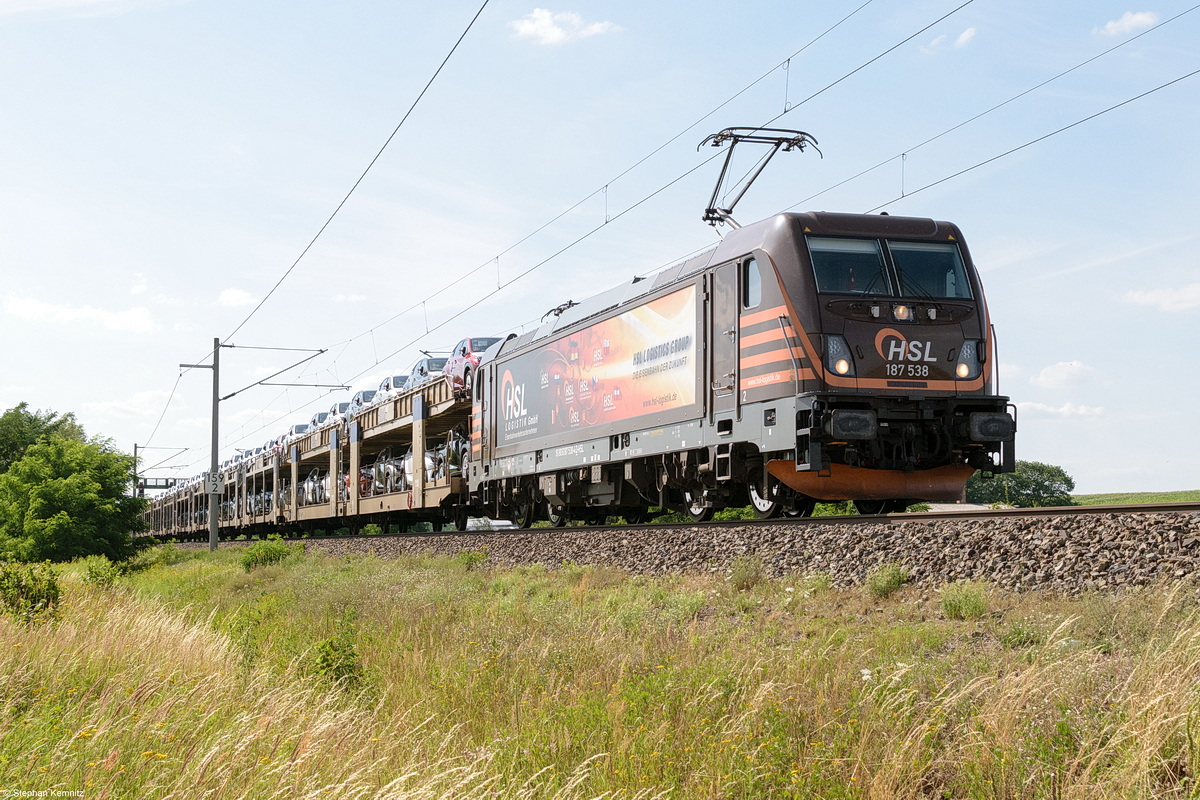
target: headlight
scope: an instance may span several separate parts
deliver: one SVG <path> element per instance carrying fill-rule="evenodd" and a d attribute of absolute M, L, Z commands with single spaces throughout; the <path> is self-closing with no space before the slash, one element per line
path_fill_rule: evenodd
<path fill-rule="evenodd" d="M 966 380 L 977 378 L 981 371 L 981 357 L 983 341 L 967 339 L 963 343 L 959 350 L 956 374 L 959 379 Z"/>
<path fill-rule="evenodd" d="M 828 370 L 840 376 L 855 376 L 855 367 L 853 357 L 847 342 L 843 336 L 837 335 L 825 335 L 825 363 Z"/>

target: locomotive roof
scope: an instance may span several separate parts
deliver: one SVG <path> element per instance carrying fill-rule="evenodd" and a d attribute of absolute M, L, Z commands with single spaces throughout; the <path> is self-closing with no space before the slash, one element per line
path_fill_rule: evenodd
<path fill-rule="evenodd" d="M 925 218 L 828 212 L 784 212 L 728 232 L 717 246 L 665 269 L 647 278 L 635 278 L 570 306 L 535 329 L 490 348 L 487 353 L 488 359 L 554 335 L 579 322 L 604 313 L 717 263 L 738 258 L 759 249 L 769 253 L 795 240 L 798 234 L 877 236 L 905 238 L 961 238 L 957 227 L 950 223 Z"/>

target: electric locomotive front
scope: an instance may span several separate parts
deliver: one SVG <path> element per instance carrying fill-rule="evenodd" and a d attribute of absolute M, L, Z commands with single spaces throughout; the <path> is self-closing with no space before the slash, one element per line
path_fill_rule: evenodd
<path fill-rule="evenodd" d="M 775 267 L 802 362 L 797 387 L 797 424 L 795 457 L 768 460 L 767 472 L 796 492 L 820 500 L 857 500 L 860 510 L 899 511 L 910 500 L 957 500 L 973 471 L 1006 472 L 1013 470 L 1015 421 L 1008 409 L 1008 398 L 994 395 L 992 373 L 996 348 L 980 281 L 958 227 L 950 223 L 919 218 L 828 213 L 781 214 L 770 221 L 761 248 Z"/>

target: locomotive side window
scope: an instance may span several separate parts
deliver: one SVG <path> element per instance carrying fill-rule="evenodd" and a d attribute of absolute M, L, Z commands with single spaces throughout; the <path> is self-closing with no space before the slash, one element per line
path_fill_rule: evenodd
<path fill-rule="evenodd" d="M 971 293 L 964 266 L 958 247 L 951 243 L 935 243 L 888 241 L 888 247 L 898 274 L 901 296 L 910 297 L 970 299 Z"/>
<path fill-rule="evenodd" d="M 886 269 L 881 244 L 875 239 L 850 239 L 819 237 L 806 237 L 812 260 L 818 293 L 830 293 L 875 295 L 892 295 L 891 281 Z"/>
<path fill-rule="evenodd" d="M 748 309 L 758 306 L 761 301 L 761 277 L 757 263 L 754 258 L 749 258 L 741 266 L 741 283 L 742 307 Z"/>

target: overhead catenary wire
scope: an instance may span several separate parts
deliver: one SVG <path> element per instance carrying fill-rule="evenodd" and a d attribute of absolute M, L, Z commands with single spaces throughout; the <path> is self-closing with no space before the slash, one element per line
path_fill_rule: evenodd
<path fill-rule="evenodd" d="M 793 59 L 837 29 L 875 0 L 867 0 L 810 40 L 797 50 L 674 135 L 597 188 L 564 210 L 482 263 L 408 307 L 366 330 L 351 337 L 348 341 L 364 336 L 410 313 L 431 300 L 448 291 L 492 264 L 549 227 L 579 208 L 598 195 L 604 194 L 606 198 L 610 186 L 626 176 L 742 95 L 786 65 Z M 615 220 L 605 211 L 606 223 Z"/>
<path fill-rule="evenodd" d="M 177 389 L 184 374 L 182 370 L 177 376 L 175 383 L 172 388 L 162 411 L 143 447 L 147 447 L 153 441 L 154 437 L 159 429 Z"/>
<path fill-rule="evenodd" d="M 407 121 L 474 25 L 491 0 L 485 0 L 476 13 L 392 132 L 342 199 L 294 261 L 266 294 L 256 305 L 247 316 L 224 340 L 228 340 L 244 327 L 295 269 L 345 205 Z"/>
<path fill-rule="evenodd" d="M 867 0 L 832 26 L 815 37 L 794 53 L 709 112 L 596 190 L 500 253 L 409 307 L 367 330 L 338 344 L 348 344 L 361 336 L 372 335 L 376 329 L 409 313 L 419 306 L 426 307 L 428 301 L 455 286 L 490 265 L 499 258 L 575 209 L 672 143 L 781 67 L 789 64 L 790 60 L 843 24 L 874 0 Z M 903 39 L 787 109 L 784 113 L 788 113 L 841 83 L 974 2 L 967 0 Z M 707 159 L 686 173 L 614 217 L 609 218 L 607 214 L 605 222 L 506 283 L 497 287 L 497 291 L 511 284 L 590 237 L 610 222 L 623 216 L 646 200 L 678 181 L 712 159 Z M 489 299 L 490 295 L 474 302 L 437 325 L 430 327 L 426 318 L 426 335 L 443 327 Z M 364 368 L 345 382 L 351 382 L 424 337 L 418 337 L 392 353 Z M 255 430 L 241 435 L 242 440 L 266 428 L 266 424 Z"/>
<path fill-rule="evenodd" d="M 1164 25 L 1193 10 L 1195 7 L 1179 14 L 1147 31 L 1145 31 L 1129 40 L 1117 45 L 1110 49 L 1087 60 L 1067 71 L 1034 86 L 1002 103 L 976 115 L 965 121 L 925 141 L 913 148 L 905 152 L 910 152 L 918 147 L 921 147 L 973 121 L 978 118 L 999 108 L 1008 103 L 1012 102 L 1018 98 L 1035 90 L 1068 73 L 1078 69 L 1112 51 L 1120 47 L 1141 36 L 1145 35 L 1155 29 Z M 1035 144 L 1039 141 L 1062 132 L 1068 129 L 1084 123 L 1093 118 L 1107 112 L 1134 101 L 1147 94 L 1152 93 L 1173 83 L 1191 76 L 1189 74 L 1169 83 L 1155 89 L 1111 107 L 1090 117 L 1078 121 L 1056 131 L 1052 132 L 1011 150 L 1007 151 L 967 169 L 946 177 L 940 180 L 917 189 L 907 192 L 908 196 L 929 188 L 940 183 L 942 183 L 986 164 L 1003 157 Z M 827 91 L 863 69 L 881 58 L 888 53 L 893 51 L 905 43 L 910 41 L 918 36 L 922 33 L 943 20 L 950 15 L 960 10 L 970 4 L 974 0 L 967 0 L 969 1 L 960 5 L 950 12 L 924 27 L 916 33 L 911 35 L 901 42 L 861 65 L 837 80 L 829 84 L 793 106 L 789 106 L 788 111 L 793 110 L 806 102 Z M 600 225 L 586 233 L 582 236 L 567 245 L 547 258 L 523 272 L 515 278 L 506 282 L 501 285 L 498 281 L 497 290 L 504 288 L 528 274 L 534 270 L 542 266 L 591 236 L 604 227 L 604 225 Z M 428 332 L 434 332 L 443 327 L 484 302 L 490 298 L 486 297 L 475 301 L 452 316 L 441 322 L 430 326 Z M 499 256 L 491 257 L 479 267 L 463 275 L 450 284 L 432 295 L 421 302 L 423 304 L 433 297 L 449 288 L 460 283 L 474 274 L 480 269 L 491 266 L 493 262 L 497 260 Z M 390 358 L 420 340 L 423 337 L 419 337 L 406 344 L 398 350 L 381 359 L 376 358 L 375 363 L 357 373 L 354 377 L 350 378 L 347 382 L 354 380 L 363 375 L 372 368 L 388 358 Z M 528 236 L 532 236 L 549 226 L 568 213 L 576 208 L 587 200 L 595 196 L 596 192 L 602 191 L 598 189 L 583 200 L 576 204 L 533 232 Z M 375 329 L 402 316 L 413 309 L 410 308 L 395 315 L 384 322 L 377 325 L 360 335 L 364 335 L 367 333 L 373 333 Z M 634 204 L 611 219 L 615 220 L 621 217 L 641 204 L 644 200 Z M 630 169 L 631 170 L 643 162 L 662 149 L 661 146 L 632 167 Z M 501 253 L 506 253 L 518 244 L 530 237 L 526 237 Z M 348 344 L 358 337 L 354 337 L 339 344 L 348 346 Z M 677 136 L 662 146 L 664 147 L 679 137 Z M 854 11 L 856 11 L 868 4 L 865 3 Z M 778 119 L 784 115 L 780 114 L 773 119 Z M 620 177 L 628 173 L 629 170 L 625 172 L 621 173 Z M 342 347 L 342 353 L 345 353 L 345 347 Z M 702 165 L 702 164 L 694 168 L 690 172 Z M 258 430 L 263 430 L 266 426 L 264 426 Z M 723 105 L 718 107 L 714 111 L 722 107 Z M 678 179 L 670 183 L 674 184 Z M 706 115 L 701 121 L 709 115 Z M 769 122 L 764 124 L 770 124 Z"/>
<path fill-rule="evenodd" d="M 1200 73 L 1200 69 L 1197 69 L 1097 112 L 996 155 L 910 191 L 906 194 L 878 205 L 863 213 L 871 213 L 906 198 L 956 178 L 1060 134 L 1155 93 L 1194 76 Z"/>
<path fill-rule="evenodd" d="M 903 151 L 811 195 L 784 209 L 786 211 L 794 209 L 882 167 L 898 159 L 904 159 L 915 151 L 996 111 L 1035 91 L 1044 87 L 1114 52 L 1200 8 L 1199 3 L 1085 60 L 966 119 Z"/>
<path fill-rule="evenodd" d="M 369 335 L 373 335 L 374 331 L 412 312 L 418 307 L 425 309 L 428 301 L 451 289 L 474 275 L 494 262 L 498 265 L 499 259 L 580 207 L 600 193 L 605 192 L 607 202 L 607 191 L 610 185 L 624 177 L 693 129 L 710 117 L 774 73 L 778 70 L 789 65 L 790 61 L 840 27 L 862 10 L 871 4 L 875 0 L 867 0 L 842 17 L 836 22 L 811 39 L 785 59 L 777 64 L 666 141 L 635 162 L 606 183 L 535 229 L 503 250 L 495 256 L 491 258 L 410 306 L 366 330 L 331 346 L 327 350 L 343 345 L 343 353 L 345 347 L 357 339 Z M 242 439 L 263 430 L 268 426 L 264 425 L 253 431 L 240 435 Z M 376 366 L 392 356 L 388 356 L 383 359 L 377 359 L 367 370 Z M 613 221 L 618 217 L 610 217 L 606 210 L 605 219 L 605 224 Z M 426 335 L 430 332 L 426 310 L 425 319 Z M 583 241 L 596 231 L 593 231 L 575 242 Z M 497 290 L 502 289 L 498 272 Z M 569 246 L 554 255 L 560 254 L 570 248 Z M 275 398 L 276 402 L 284 394 L 282 393 Z M 944 15 L 939 21 L 950 15 Z M 313 238 L 314 243 L 317 237 Z"/>
<path fill-rule="evenodd" d="M 872 213 L 890 204 L 956 178 L 1034 145 L 1178 83 L 1200 73 L 1199 69 L 1183 75 L 1041 136 L 911 191 L 903 196 L 894 198 L 865 212 Z M 604 224 L 595 227 L 546 258 L 530 267 L 506 283 L 505 287 L 533 272 L 571 248 L 603 229 Z M 613 219 L 620 218 L 675 183 L 686 177 L 717 157 L 719 153 L 713 155 L 670 183 L 617 214 Z M 489 299 L 489 295 L 475 301 L 431 328 L 431 332 L 440 329 Z M 384 358 L 390 358 L 419 341 L 419 336 Z M 348 379 L 352 381 L 363 375 L 380 361 Z"/>
<path fill-rule="evenodd" d="M 294 270 L 341 210 L 409 118 L 488 5 L 490 0 L 484 1 L 402 118 L 346 194 L 299 255 L 268 292 L 251 311 L 225 339 L 230 339 L 239 332 L 260 309 Z M 157 432 L 174 396 L 173 388 L 150 438 Z M 178 387 L 179 377 L 174 387 Z"/>

